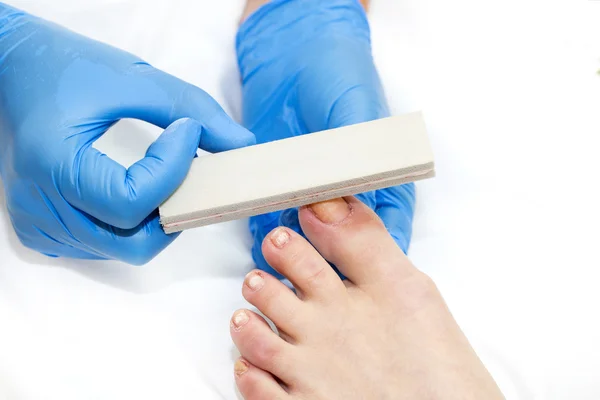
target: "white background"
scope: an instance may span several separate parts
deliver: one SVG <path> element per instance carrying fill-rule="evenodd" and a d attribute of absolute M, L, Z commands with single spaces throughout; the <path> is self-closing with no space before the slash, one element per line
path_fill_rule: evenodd
<path fill-rule="evenodd" d="M 418 205 L 411 259 L 437 281 L 455 316 L 510 399 L 600 399 L 600 260 L 598 249 L 600 221 L 598 185 L 600 138 L 600 9 L 600 1 L 380 0 L 374 0 L 371 17 L 375 55 L 394 114 L 423 109 L 436 155 L 438 178 L 418 184 Z M 244 274 L 252 268 L 246 220 L 186 232 L 177 242 L 146 267 L 131 267 L 120 264 L 47 259 L 21 247 L 11 229 L 0 193 L 0 399 L 236 399 L 231 367 L 236 354 L 228 335 L 229 315 L 244 304 L 239 291 Z M 162 0 L 15 0 L 10 3 L 137 54 L 154 64 L 209 91 L 237 119 L 240 107 L 239 84 L 233 43 L 242 1 Z M 125 120 L 103 138 L 97 146 L 126 165 L 140 156 L 159 131 Z"/>

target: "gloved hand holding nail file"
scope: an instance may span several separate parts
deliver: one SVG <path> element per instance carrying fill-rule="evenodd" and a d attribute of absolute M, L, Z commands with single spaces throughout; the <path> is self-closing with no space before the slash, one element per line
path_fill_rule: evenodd
<path fill-rule="evenodd" d="M 26 246 L 48 256 L 87 259 L 114 259 L 133 264 L 145 264 L 171 243 L 177 235 L 166 235 L 160 226 L 156 209 L 181 183 L 199 146 L 213 153 L 255 143 L 254 135 L 231 120 L 215 100 L 201 89 L 153 67 L 135 55 L 85 37 L 53 23 L 23 12 L 0 2 L 0 179 L 5 191 L 8 214 L 18 238 Z M 127 169 L 93 147 L 94 143 L 118 121 L 125 118 L 139 119 L 164 128 L 164 132 L 148 149 L 145 157 Z"/>
<path fill-rule="evenodd" d="M 160 208 L 160 221 L 166 233 L 172 233 L 191 228 L 242 218 L 402 184 L 431 177 L 435 175 L 433 155 L 427 136 L 424 122 L 421 113 L 412 113 L 285 139 L 216 154 L 207 155 L 194 160 L 189 173 L 181 186 Z"/>

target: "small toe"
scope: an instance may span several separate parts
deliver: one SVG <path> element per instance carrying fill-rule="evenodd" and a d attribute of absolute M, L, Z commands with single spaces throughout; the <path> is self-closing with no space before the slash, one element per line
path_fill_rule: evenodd
<path fill-rule="evenodd" d="M 231 320 L 230 332 L 234 343 L 244 358 L 257 367 L 273 374 L 283 381 L 291 378 L 290 371 L 290 367 L 293 363 L 294 350 L 292 346 L 276 334 L 268 325 L 264 319 L 257 314 L 248 310 L 238 310 L 234 314 Z"/>
<path fill-rule="evenodd" d="M 243 358 L 239 358 L 235 363 L 234 368 L 236 383 L 240 393 L 245 400 L 283 400 L 291 398 L 287 393 L 269 372 L 263 370 L 253 365 L 247 360 Z"/>

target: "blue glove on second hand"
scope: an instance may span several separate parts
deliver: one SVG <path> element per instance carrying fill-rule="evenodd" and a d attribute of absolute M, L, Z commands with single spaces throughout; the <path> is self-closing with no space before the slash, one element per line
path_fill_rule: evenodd
<path fill-rule="evenodd" d="M 241 25 L 237 39 L 237 52 L 243 87 L 243 123 L 256 135 L 257 141 L 261 143 L 386 117 L 390 114 L 372 57 L 369 27 L 364 10 L 357 0 L 274 0 L 256 11 Z M 414 184 L 410 184 L 362 194 L 359 198 L 377 212 L 400 247 L 406 252 L 410 241 L 415 197 Z M 301 233 L 296 209 L 256 216 L 250 219 L 250 228 L 254 238 L 253 257 L 258 267 L 282 278 L 266 262 L 261 251 L 261 244 L 267 234 L 277 226 L 285 225 Z"/>
<path fill-rule="evenodd" d="M 144 264 L 174 240 L 177 235 L 166 235 L 160 226 L 156 209 L 183 181 L 198 147 L 215 152 L 252 144 L 256 141 L 251 133 L 233 122 L 207 93 L 151 66 L 131 54 L 89 39 L 0 3 L 0 173 L 5 189 L 9 214 L 18 237 L 25 245 L 46 255 L 92 259 L 117 259 L 133 264 Z M 140 119 L 167 129 L 146 152 L 146 157 L 127 169 L 93 148 L 91 144 L 121 118 Z"/>

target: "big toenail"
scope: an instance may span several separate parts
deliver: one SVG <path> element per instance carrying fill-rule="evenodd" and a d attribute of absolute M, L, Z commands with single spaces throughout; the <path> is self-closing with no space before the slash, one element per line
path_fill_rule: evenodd
<path fill-rule="evenodd" d="M 271 238 L 270 236 L 272 242 L 276 247 L 280 249 L 284 247 L 289 241 L 291 237 L 290 236 L 290 235 L 285 228 L 278 228 L 271 234 Z"/>
<path fill-rule="evenodd" d="M 342 198 L 331 200 L 313 204 L 308 206 L 309 208 L 319 220 L 326 224 L 334 224 L 343 221 L 351 213 L 351 209 L 348 203 Z"/>
<path fill-rule="evenodd" d="M 257 291 L 263 287 L 264 285 L 264 278 L 261 276 L 259 272 L 250 272 L 246 277 L 245 282 L 248 287 L 253 291 Z"/>
<path fill-rule="evenodd" d="M 244 326 L 249 320 L 249 318 L 246 312 L 242 310 L 236 312 L 233 317 L 232 320 L 233 328 L 238 329 Z"/>
<path fill-rule="evenodd" d="M 234 367 L 234 369 L 235 375 L 239 377 L 240 376 L 247 372 L 249 367 L 248 363 L 244 360 L 243 359 L 239 359 L 235 362 Z"/>

